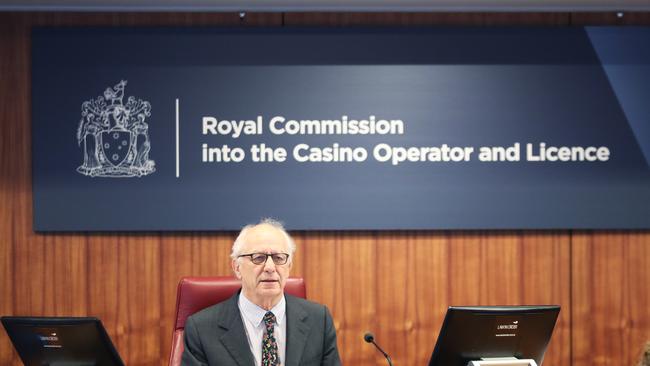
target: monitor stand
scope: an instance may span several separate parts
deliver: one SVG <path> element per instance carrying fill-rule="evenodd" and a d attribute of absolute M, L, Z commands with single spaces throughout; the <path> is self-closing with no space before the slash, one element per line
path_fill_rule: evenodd
<path fill-rule="evenodd" d="M 532 359 L 518 359 L 514 357 L 506 357 L 502 358 L 483 358 L 478 361 L 470 361 L 466 366 L 537 366 L 536 362 Z"/>

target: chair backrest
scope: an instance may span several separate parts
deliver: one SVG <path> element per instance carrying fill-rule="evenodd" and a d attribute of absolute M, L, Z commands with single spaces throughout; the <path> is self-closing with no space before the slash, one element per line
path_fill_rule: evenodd
<path fill-rule="evenodd" d="M 185 323 L 187 318 L 191 315 L 205 308 L 228 299 L 237 291 L 241 288 L 241 282 L 234 277 L 182 277 L 178 285 L 177 292 L 175 324 L 173 333 L 171 350 L 169 361 L 169 366 L 179 366 L 184 348 L 183 341 Z M 288 278 L 285 287 L 285 293 L 302 298 L 306 298 L 306 290 L 303 278 Z"/>

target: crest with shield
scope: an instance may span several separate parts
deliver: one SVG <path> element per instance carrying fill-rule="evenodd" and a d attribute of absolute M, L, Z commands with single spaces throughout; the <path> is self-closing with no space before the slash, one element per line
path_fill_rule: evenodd
<path fill-rule="evenodd" d="M 127 103 L 123 103 L 124 89 L 127 83 L 125 79 L 112 88 L 107 88 L 102 96 L 82 103 L 82 118 L 79 124 L 77 135 L 79 146 L 83 144 L 84 152 L 84 163 L 76 169 L 81 174 L 92 177 L 140 177 L 153 173 L 155 169 L 155 162 L 148 157 L 151 148 L 148 133 L 148 125 L 145 121 L 151 114 L 151 106 L 149 102 L 137 99 L 131 96 L 127 99 Z"/>

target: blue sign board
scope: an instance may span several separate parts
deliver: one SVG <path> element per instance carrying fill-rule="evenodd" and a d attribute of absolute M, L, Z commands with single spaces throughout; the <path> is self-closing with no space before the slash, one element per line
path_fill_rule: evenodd
<path fill-rule="evenodd" d="M 32 35 L 32 107 L 34 230 L 39 231 L 80 231 L 235 230 L 264 216 L 284 220 L 290 230 L 309 230 L 650 228 L 650 46 L 650 27 L 590 27 L 578 28 L 239 29 L 199 28 L 34 28 Z"/>

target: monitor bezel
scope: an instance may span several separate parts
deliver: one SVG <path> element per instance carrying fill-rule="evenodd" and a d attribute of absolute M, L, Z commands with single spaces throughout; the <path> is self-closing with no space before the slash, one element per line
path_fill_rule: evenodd
<path fill-rule="evenodd" d="M 27 326 L 31 328 L 36 328 L 59 327 L 92 324 L 97 332 L 98 338 L 107 352 L 111 357 L 114 365 L 119 366 L 125 366 L 104 326 L 100 319 L 96 317 L 44 317 L 22 316 L 3 316 L 0 319 L 11 341 L 14 348 L 25 365 L 26 355 L 23 355 L 16 345 L 16 327 L 23 326 Z"/>
<path fill-rule="evenodd" d="M 544 312 L 549 313 L 554 313 L 553 324 L 548 338 L 542 346 L 545 354 L 547 348 L 556 325 L 561 309 L 561 305 L 501 305 L 497 306 L 449 306 L 446 313 L 433 351 L 428 364 L 430 366 L 438 366 L 435 362 L 439 358 L 442 351 L 442 344 L 445 339 L 453 317 L 454 313 L 459 312 L 469 312 L 477 314 L 498 315 L 513 315 Z"/>

